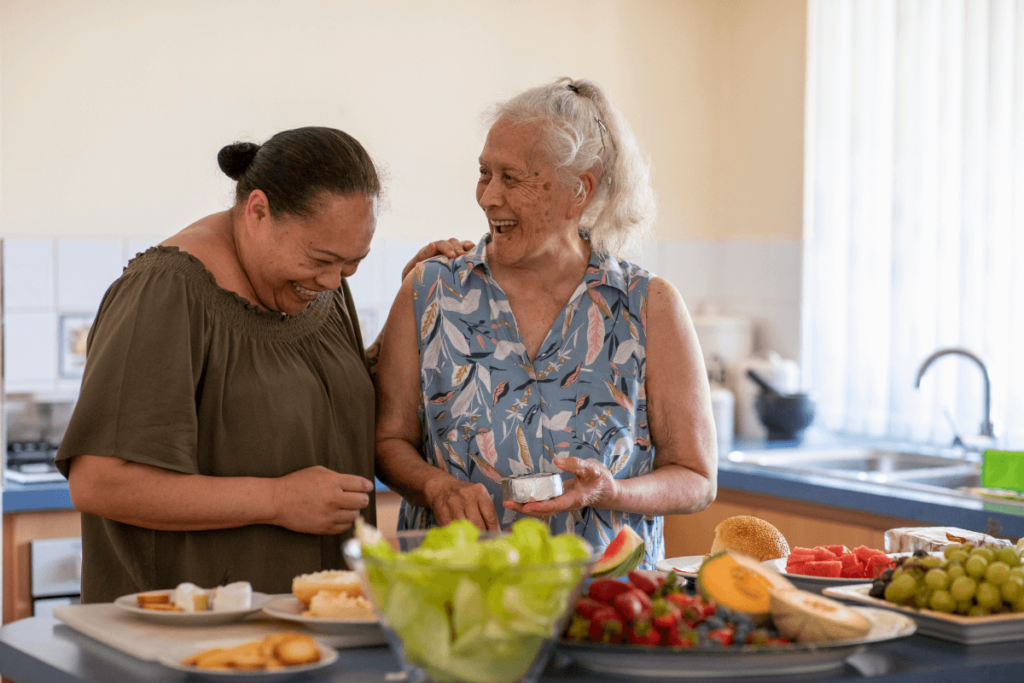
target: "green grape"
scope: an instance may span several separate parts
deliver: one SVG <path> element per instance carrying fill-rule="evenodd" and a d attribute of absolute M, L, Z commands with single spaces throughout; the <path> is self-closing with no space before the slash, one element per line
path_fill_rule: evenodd
<path fill-rule="evenodd" d="M 1021 564 L 1020 557 L 1015 547 L 1007 546 L 1000 549 L 997 554 L 997 559 L 1002 562 L 1006 563 L 1010 567 L 1015 567 Z"/>
<path fill-rule="evenodd" d="M 975 595 L 977 590 L 977 582 L 972 578 L 966 576 L 955 579 L 951 582 L 949 590 L 953 598 L 961 602 L 970 602 Z"/>
<path fill-rule="evenodd" d="M 957 602 L 953 599 L 948 591 L 942 589 L 933 591 L 928 603 L 929 608 L 936 611 L 948 613 L 952 613 L 957 608 Z"/>
<path fill-rule="evenodd" d="M 944 569 L 936 567 L 927 572 L 924 580 L 926 585 L 933 590 L 945 590 L 950 584 L 950 576 Z"/>
<path fill-rule="evenodd" d="M 961 577 L 966 576 L 966 571 L 962 565 L 957 563 L 951 563 L 946 569 L 947 575 L 948 573 L 951 582 Z"/>
<path fill-rule="evenodd" d="M 915 606 L 921 609 L 927 608 L 934 590 L 925 585 L 921 585 L 915 590 L 914 599 Z"/>
<path fill-rule="evenodd" d="M 982 556 L 985 558 L 986 562 L 990 562 L 994 560 L 995 554 L 992 549 L 986 546 L 982 546 L 974 549 L 970 554 L 973 556 Z"/>
<path fill-rule="evenodd" d="M 1011 608 L 1013 612 L 1024 612 L 1024 594 L 1018 600 L 1014 602 Z"/>
<path fill-rule="evenodd" d="M 966 615 L 973 606 L 973 600 L 968 599 L 957 602 L 956 612 L 960 614 Z"/>
<path fill-rule="evenodd" d="M 960 550 L 960 546 L 956 545 L 947 545 L 943 550 L 943 555 L 947 560 L 951 559 L 951 555 L 955 552 L 957 552 Z"/>
<path fill-rule="evenodd" d="M 913 597 L 916 589 L 916 582 L 911 576 L 904 574 L 895 579 L 885 588 L 885 599 L 890 602 L 900 604 Z"/>
<path fill-rule="evenodd" d="M 990 610 L 986 608 L 979 605 L 973 605 L 968 611 L 967 616 L 985 616 L 990 614 Z"/>
<path fill-rule="evenodd" d="M 1012 604 L 1016 602 L 1024 593 L 1024 580 L 1019 580 L 1012 577 L 1000 586 L 1000 593 L 1004 602 Z"/>
<path fill-rule="evenodd" d="M 975 554 L 970 557 L 964 565 L 967 575 L 976 578 L 982 577 L 986 572 L 988 562 L 983 556 Z"/>
<path fill-rule="evenodd" d="M 998 586 L 986 581 L 979 584 L 977 590 L 975 597 L 978 606 L 991 610 L 1001 604 L 1002 599 L 1000 590 Z"/>
<path fill-rule="evenodd" d="M 1005 563 L 1001 561 L 994 561 L 989 564 L 985 573 L 985 580 L 995 585 L 999 586 L 1006 582 L 1009 576 L 1009 566 Z"/>
<path fill-rule="evenodd" d="M 921 564 L 924 568 L 926 570 L 933 568 L 940 567 L 944 565 L 945 561 L 941 558 L 934 556 L 929 555 L 921 559 Z"/>
<path fill-rule="evenodd" d="M 961 564 L 965 563 L 969 558 L 969 553 L 961 549 L 957 549 L 950 553 L 947 557 L 948 560 L 957 562 Z"/>

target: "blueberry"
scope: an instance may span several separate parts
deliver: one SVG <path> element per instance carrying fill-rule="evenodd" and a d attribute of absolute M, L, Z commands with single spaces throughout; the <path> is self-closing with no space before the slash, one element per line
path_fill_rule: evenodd
<path fill-rule="evenodd" d="M 725 620 L 719 616 L 715 615 L 707 618 L 704 623 L 709 629 L 714 630 L 720 629 L 725 627 Z"/>
<path fill-rule="evenodd" d="M 720 605 L 716 608 L 714 616 L 720 618 L 725 621 L 729 621 L 732 615 L 732 611 L 727 607 Z"/>

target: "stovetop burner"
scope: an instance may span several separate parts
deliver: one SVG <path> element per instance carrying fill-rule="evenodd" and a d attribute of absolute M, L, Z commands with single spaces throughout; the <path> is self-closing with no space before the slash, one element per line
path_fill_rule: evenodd
<path fill-rule="evenodd" d="M 8 443 L 5 479 L 21 483 L 38 483 L 60 481 L 63 477 L 56 468 L 54 461 L 59 445 L 43 441 L 17 441 Z"/>

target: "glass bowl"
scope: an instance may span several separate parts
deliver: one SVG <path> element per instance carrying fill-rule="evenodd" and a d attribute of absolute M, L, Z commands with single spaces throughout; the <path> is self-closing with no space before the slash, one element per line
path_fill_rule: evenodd
<path fill-rule="evenodd" d="M 387 560 L 362 555 L 359 541 L 353 538 L 345 544 L 345 556 L 350 568 L 358 573 L 378 615 L 386 637 L 410 683 L 533 683 L 539 679 L 567 622 L 571 617 L 582 587 L 598 558 L 598 554 L 582 560 L 517 565 L 502 553 L 500 544 L 481 556 L 437 564 L 402 554 Z M 428 532 L 414 531 L 398 533 L 400 549 L 404 553 L 419 547 Z M 481 533 L 480 541 L 503 535 Z"/>

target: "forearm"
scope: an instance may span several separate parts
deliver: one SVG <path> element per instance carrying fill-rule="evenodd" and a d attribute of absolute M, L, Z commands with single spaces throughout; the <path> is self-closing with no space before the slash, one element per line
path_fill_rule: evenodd
<path fill-rule="evenodd" d="M 179 531 L 231 528 L 249 525 L 275 523 L 274 479 L 248 477 L 218 477 L 184 474 L 143 464 L 117 461 L 116 466 L 93 466 L 81 460 L 92 456 L 79 456 L 73 462 L 69 480 L 73 503 L 79 511 L 150 529 Z"/>
<path fill-rule="evenodd" d="M 377 441 L 376 447 L 378 459 L 378 477 L 389 487 L 410 503 L 419 507 L 430 507 L 427 493 L 428 489 L 451 477 L 440 469 L 426 462 L 414 446 L 407 441 L 400 438 L 386 438 Z"/>
<path fill-rule="evenodd" d="M 705 509 L 715 498 L 717 490 L 717 473 L 713 471 L 706 475 L 676 464 L 666 464 L 643 476 L 625 479 L 616 479 L 612 492 L 604 507 L 624 512 L 657 516 L 694 513 Z"/>

